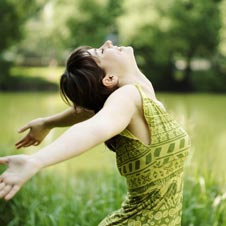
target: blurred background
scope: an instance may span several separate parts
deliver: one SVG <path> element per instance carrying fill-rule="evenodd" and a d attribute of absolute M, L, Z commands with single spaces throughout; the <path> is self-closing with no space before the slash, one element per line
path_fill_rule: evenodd
<path fill-rule="evenodd" d="M 110 39 L 116 45 L 130 45 L 134 47 L 138 63 L 143 72 L 149 77 L 158 91 L 226 92 L 226 13 L 226 0 L 167 0 L 163 1 L 151 0 L 132 0 L 128 1 L 118 0 L 29 0 L 1 0 L 0 5 L 1 20 L 0 25 L 1 38 L 0 43 L 0 90 L 54 89 L 54 84 L 44 84 L 41 78 L 51 82 L 56 82 L 61 71 L 59 67 L 63 66 L 68 55 L 73 49 L 81 45 L 90 45 L 94 47 L 100 46 L 105 40 Z"/>
<path fill-rule="evenodd" d="M 75 48 L 81 45 L 89 45 L 97 48 L 105 41 L 111 39 L 115 45 L 132 45 L 140 68 L 151 81 L 156 89 L 158 98 L 186 129 L 191 136 L 192 148 L 185 169 L 185 193 L 182 226 L 226 226 L 226 220 L 226 114 L 226 0 L 61 0 L 0 0 L 0 128 L 0 155 L 30 153 L 49 143 L 62 133 L 65 129 L 52 130 L 41 146 L 16 151 L 14 145 L 23 135 L 17 134 L 16 130 L 34 118 L 53 114 L 65 110 L 66 106 L 61 99 L 58 90 L 58 82 L 68 55 Z M 79 157 L 53 167 L 40 174 L 28 183 L 11 202 L 5 203 L 0 200 L 0 226 L 6 226 L 94 226 L 110 212 L 119 207 L 126 193 L 125 181 L 119 178 L 115 164 L 115 156 L 103 144 Z"/>

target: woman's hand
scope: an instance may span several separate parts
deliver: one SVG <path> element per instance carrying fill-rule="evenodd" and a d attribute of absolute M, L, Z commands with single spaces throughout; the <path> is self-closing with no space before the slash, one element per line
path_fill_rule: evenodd
<path fill-rule="evenodd" d="M 20 140 L 15 144 L 17 149 L 24 147 L 29 147 L 27 146 L 35 145 L 36 146 L 40 144 L 50 131 L 51 129 L 45 123 L 45 122 L 44 118 L 38 118 L 36 119 L 31 121 L 27 124 L 24 127 L 20 128 L 18 132 L 21 133 L 29 129 L 28 133 Z"/>
<path fill-rule="evenodd" d="M 29 180 L 32 176 L 38 172 L 41 168 L 37 163 L 31 156 L 25 155 L 14 155 L 16 156 L 11 156 L 0 158 L 0 164 L 4 165 L 8 165 L 8 167 L 2 175 L 0 175 L 0 198 L 5 198 L 3 199 L 8 200 L 10 199 L 19 191 L 23 184 Z"/>

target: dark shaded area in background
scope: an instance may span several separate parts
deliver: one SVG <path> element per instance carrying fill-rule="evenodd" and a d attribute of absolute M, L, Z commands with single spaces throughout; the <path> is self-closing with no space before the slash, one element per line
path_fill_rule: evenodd
<path fill-rule="evenodd" d="M 58 86 L 54 83 L 52 83 L 42 78 L 38 77 L 16 76 L 18 77 L 9 76 L 7 79 L 7 83 L 4 83 L 0 84 L 0 90 L 3 91 L 56 91 L 58 90 Z"/>

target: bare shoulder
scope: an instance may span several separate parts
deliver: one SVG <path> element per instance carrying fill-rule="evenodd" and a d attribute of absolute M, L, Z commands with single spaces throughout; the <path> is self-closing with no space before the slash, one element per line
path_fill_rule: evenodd
<path fill-rule="evenodd" d="M 127 117 L 131 119 L 138 111 L 140 109 L 141 103 L 141 98 L 138 89 L 133 85 L 126 85 L 119 88 L 110 95 L 107 99 L 102 109 L 102 112 L 107 112 L 108 115 L 112 114 L 117 115 L 118 118 L 120 116 L 119 115 Z"/>
<path fill-rule="evenodd" d="M 119 88 L 110 95 L 106 102 L 111 101 L 117 100 L 117 102 L 128 102 L 132 104 L 139 105 L 141 101 L 140 93 L 135 85 L 129 84 L 130 85 L 126 85 Z"/>

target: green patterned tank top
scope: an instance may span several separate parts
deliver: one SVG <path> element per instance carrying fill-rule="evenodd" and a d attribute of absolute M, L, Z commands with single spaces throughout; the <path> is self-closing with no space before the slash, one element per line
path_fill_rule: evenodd
<path fill-rule="evenodd" d="M 183 191 L 183 175 L 184 163 L 190 148 L 190 140 L 188 135 L 178 122 L 168 113 L 160 102 L 156 102 L 145 95 L 140 86 L 136 86 L 141 94 L 143 102 L 143 109 L 144 115 L 150 130 L 150 135 L 151 145 L 145 145 L 136 137 L 132 133 L 126 129 L 117 137 L 116 144 L 116 154 L 117 166 L 121 175 L 126 178 L 128 189 L 128 194 L 120 209 L 114 212 L 102 221 L 98 226 L 109 226 L 113 225 L 122 226 L 181 226 L 181 218 Z"/>

